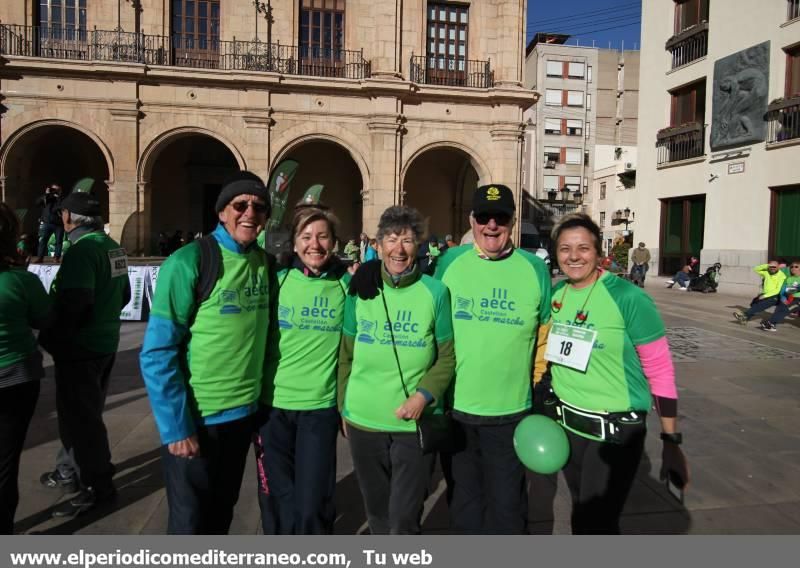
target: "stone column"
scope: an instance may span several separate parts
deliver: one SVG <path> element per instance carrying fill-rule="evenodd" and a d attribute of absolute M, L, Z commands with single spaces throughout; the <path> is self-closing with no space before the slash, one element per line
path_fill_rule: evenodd
<path fill-rule="evenodd" d="M 517 208 L 517 215 L 518 221 L 514 226 L 513 238 L 518 244 L 519 240 L 521 223 L 519 221 L 522 209 L 522 199 L 521 176 L 524 127 L 523 123 L 503 122 L 494 124 L 490 131 L 492 142 L 492 177 L 491 182 L 506 185 L 512 190 Z"/>
<path fill-rule="evenodd" d="M 372 160 L 370 166 L 370 180 L 364 180 L 362 215 L 363 230 L 370 235 L 374 236 L 380 216 L 387 207 L 403 202 L 400 193 L 399 170 L 401 166 L 400 155 L 400 142 L 402 134 L 402 116 L 398 114 L 383 114 L 370 117 L 368 124 L 372 153 Z"/>
<path fill-rule="evenodd" d="M 273 109 L 269 107 L 266 112 L 255 115 L 247 115 L 243 117 L 245 129 L 244 133 L 245 141 L 244 156 L 249 170 L 262 178 L 266 185 L 269 180 L 271 155 L 270 150 L 270 132 L 275 123 L 271 116 Z"/>
<path fill-rule="evenodd" d="M 372 12 L 375 31 L 375 37 L 372 54 L 372 78 L 395 79 L 402 78 L 400 61 L 401 53 L 401 44 L 402 0 L 386 1 L 372 1 Z"/>
<path fill-rule="evenodd" d="M 114 171 L 109 173 L 108 187 L 109 197 L 109 215 L 108 222 L 112 237 L 128 249 L 130 255 L 144 255 L 147 242 L 137 229 L 140 223 L 139 217 L 143 214 L 142 203 L 139 199 L 137 181 L 137 144 L 139 112 L 135 105 L 128 107 L 110 109 L 112 134 L 110 145 L 111 152 L 114 158 Z"/>
<path fill-rule="evenodd" d="M 524 48 L 526 44 L 526 0 L 494 0 L 498 15 L 494 23 L 495 27 L 497 48 L 496 55 L 491 61 L 496 87 L 522 87 L 524 58 Z"/>

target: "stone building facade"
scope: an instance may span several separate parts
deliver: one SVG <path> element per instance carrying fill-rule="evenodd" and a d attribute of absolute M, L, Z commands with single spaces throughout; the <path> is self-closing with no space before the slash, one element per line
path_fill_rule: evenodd
<path fill-rule="evenodd" d="M 720 290 L 755 295 L 761 282 L 751 268 L 771 258 L 800 259 L 800 176 L 797 165 L 800 160 L 800 4 L 795 0 L 754 3 L 743 0 L 712 1 L 700 0 L 643 2 L 637 188 L 631 208 L 636 210 L 636 237 L 647 242 L 653 255 L 653 268 L 667 277 L 675 273 L 692 255 L 699 256 L 702 269 L 718 261 L 722 264 Z"/>
<path fill-rule="evenodd" d="M 323 200 L 332 205 L 342 222 L 342 238 L 374 231 L 381 212 L 389 205 L 403 203 L 418 207 L 429 220 L 429 232 L 439 235 L 466 231 L 470 192 L 478 183 L 504 183 L 515 189 L 519 198 L 524 110 L 536 102 L 535 94 L 523 86 L 526 0 L 437 1 L 343 0 L 98 0 L 10 0 L 0 3 L 0 183 L 3 199 L 19 210 L 30 209 L 46 183 L 57 181 L 68 188 L 80 177 L 93 176 L 112 232 L 132 253 L 151 254 L 160 232 L 209 230 L 215 219 L 209 212 L 224 178 L 236 169 L 249 169 L 266 179 L 272 167 L 289 157 L 301 163 L 291 191 L 298 197 L 313 183 L 324 183 Z M 36 215 L 26 215 L 28 227 Z"/>

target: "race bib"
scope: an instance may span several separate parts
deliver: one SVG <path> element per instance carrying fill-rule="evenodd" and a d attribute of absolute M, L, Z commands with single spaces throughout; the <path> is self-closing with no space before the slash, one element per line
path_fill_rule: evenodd
<path fill-rule="evenodd" d="M 128 274 L 128 259 L 125 250 L 121 248 L 108 251 L 108 255 L 110 266 L 111 278 L 129 275 Z"/>
<path fill-rule="evenodd" d="M 588 365 L 597 333 L 596 331 L 576 326 L 554 323 L 550 331 L 545 355 L 545 359 L 551 362 L 560 364 L 584 372 Z"/>

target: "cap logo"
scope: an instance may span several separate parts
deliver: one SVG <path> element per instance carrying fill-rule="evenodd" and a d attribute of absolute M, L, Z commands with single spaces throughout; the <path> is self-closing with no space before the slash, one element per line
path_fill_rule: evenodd
<path fill-rule="evenodd" d="M 500 192 L 498 188 L 492 186 L 487 189 L 486 196 L 487 201 L 496 201 L 500 199 Z"/>

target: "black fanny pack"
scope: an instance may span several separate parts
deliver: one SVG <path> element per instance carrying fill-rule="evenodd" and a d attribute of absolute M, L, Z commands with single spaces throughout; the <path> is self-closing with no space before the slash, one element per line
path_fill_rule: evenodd
<path fill-rule="evenodd" d="M 595 440 L 618 444 L 625 444 L 635 436 L 646 430 L 646 419 L 647 413 L 643 411 L 631 411 L 611 413 L 595 412 L 580 408 L 565 402 L 557 397 L 551 389 L 550 395 L 544 402 L 545 414 L 560 423 L 567 429 Z"/>

